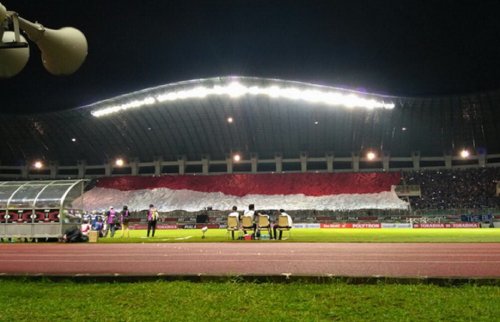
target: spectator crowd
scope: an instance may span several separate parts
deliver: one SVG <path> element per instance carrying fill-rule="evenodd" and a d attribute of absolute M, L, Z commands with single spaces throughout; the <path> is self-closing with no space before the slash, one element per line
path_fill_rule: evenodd
<path fill-rule="evenodd" d="M 421 190 L 421 197 L 410 197 L 411 206 L 413 210 L 426 209 L 437 209 L 441 210 L 450 209 L 475 209 L 498 208 L 500 205 L 500 197 L 496 197 L 496 188 L 497 184 L 500 180 L 500 168 L 475 168 L 471 169 L 435 170 L 415 171 L 404 173 L 402 179 L 404 184 L 409 185 L 419 185 Z"/>

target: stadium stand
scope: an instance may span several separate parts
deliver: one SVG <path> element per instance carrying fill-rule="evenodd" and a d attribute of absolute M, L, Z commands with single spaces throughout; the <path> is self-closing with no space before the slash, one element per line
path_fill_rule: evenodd
<path fill-rule="evenodd" d="M 407 185 L 420 185 L 422 196 L 419 198 L 410 198 L 412 210 L 433 210 L 466 209 L 475 210 L 496 208 L 500 208 L 500 198 L 496 196 L 496 185 L 500 178 L 500 168 L 473 168 L 469 169 L 437 170 L 416 171 L 404 173 L 402 179 Z"/>

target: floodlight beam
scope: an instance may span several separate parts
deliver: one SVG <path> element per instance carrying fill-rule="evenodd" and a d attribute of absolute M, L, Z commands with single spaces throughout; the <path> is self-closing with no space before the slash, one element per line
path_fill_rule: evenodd
<path fill-rule="evenodd" d="M 168 90 L 164 92 L 146 96 L 119 104 L 109 105 L 92 111 L 91 114 L 96 117 L 100 117 L 132 109 L 141 108 L 144 106 L 158 104 L 169 101 L 185 100 L 190 99 L 202 99 L 208 96 L 228 96 L 232 99 L 238 99 L 245 95 L 256 96 L 262 95 L 267 96 L 272 99 L 286 99 L 299 101 L 303 101 L 314 104 L 324 104 L 330 106 L 338 106 L 348 108 L 364 108 L 368 110 L 379 109 L 384 109 L 389 110 L 394 108 L 394 103 L 389 103 L 372 98 L 360 96 L 352 93 L 346 94 L 336 91 L 323 91 L 316 89 L 303 89 L 281 87 L 274 85 L 265 87 L 253 86 L 248 86 L 239 82 L 233 81 L 233 82 L 214 85 L 211 87 L 198 86 L 190 89 L 174 90 Z"/>

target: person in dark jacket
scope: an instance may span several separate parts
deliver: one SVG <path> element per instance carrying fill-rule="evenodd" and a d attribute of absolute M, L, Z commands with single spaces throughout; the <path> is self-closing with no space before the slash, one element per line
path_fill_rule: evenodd
<path fill-rule="evenodd" d="M 127 238 L 131 237 L 130 236 L 129 227 L 130 213 L 127 206 L 123 206 L 123 210 L 121 211 L 121 215 L 120 219 L 122 232 L 121 235 L 123 238 L 126 230 Z"/>
<path fill-rule="evenodd" d="M 118 220 L 117 214 L 113 207 L 110 207 L 109 211 L 106 212 L 106 219 L 107 227 L 105 235 L 106 236 L 109 230 L 110 233 L 110 237 L 113 238 L 116 230 L 116 224 Z"/>

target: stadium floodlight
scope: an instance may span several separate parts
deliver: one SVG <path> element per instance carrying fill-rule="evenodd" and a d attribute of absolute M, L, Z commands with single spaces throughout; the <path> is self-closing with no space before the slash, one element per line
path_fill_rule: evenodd
<path fill-rule="evenodd" d="M 83 63 L 87 55 L 87 40 L 82 32 L 72 27 L 65 27 L 57 30 L 49 29 L 38 23 L 31 22 L 22 18 L 16 12 L 8 11 L 0 2 L 0 63 L 0 78 L 8 78 L 14 76 L 20 72 L 26 64 L 29 57 L 29 45 L 26 39 L 19 33 L 22 31 L 37 45 L 41 52 L 42 62 L 46 70 L 54 75 L 68 75 L 74 73 Z M 10 28 L 14 30 L 7 30 Z"/>
<path fill-rule="evenodd" d="M 241 158 L 240 154 L 235 154 L 233 157 L 233 161 L 235 162 L 239 162 L 241 159 Z"/>
<path fill-rule="evenodd" d="M 237 99 L 245 95 L 255 95 L 267 96 L 273 99 L 280 98 L 292 100 L 305 101 L 306 103 L 323 104 L 331 106 L 340 106 L 348 108 L 364 108 L 369 110 L 378 109 L 394 109 L 395 103 L 363 97 L 350 92 L 346 94 L 339 91 L 312 89 L 301 89 L 293 87 L 281 87 L 274 85 L 266 87 L 252 86 L 247 86 L 237 81 L 233 81 L 227 84 L 217 85 L 210 87 L 197 86 L 191 89 L 173 90 L 168 90 L 162 93 L 161 92 L 153 96 L 148 96 L 119 104 L 109 105 L 92 111 L 91 114 L 96 117 L 100 117 L 132 109 L 140 108 L 145 106 L 181 100 L 205 98 L 207 96 L 228 96 L 233 99 Z"/>
<path fill-rule="evenodd" d="M 121 167 L 124 166 L 125 163 L 123 159 L 121 158 L 119 158 L 115 160 L 115 164 L 117 167 Z"/>
<path fill-rule="evenodd" d="M 376 153 L 372 151 L 370 151 L 366 154 L 366 158 L 370 161 L 374 160 L 376 157 Z"/>
<path fill-rule="evenodd" d="M 33 163 L 33 168 L 38 169 L 42 169 L 43 167 L 43 162 L 38 160 Z"/>
<path fill-rule="evenodd" d="M 460 156 L 464 159 L 468 158 L 470 155 L 470 154 L 469 150 L 465 149 L 464 149 L 460 151 Z"/>

